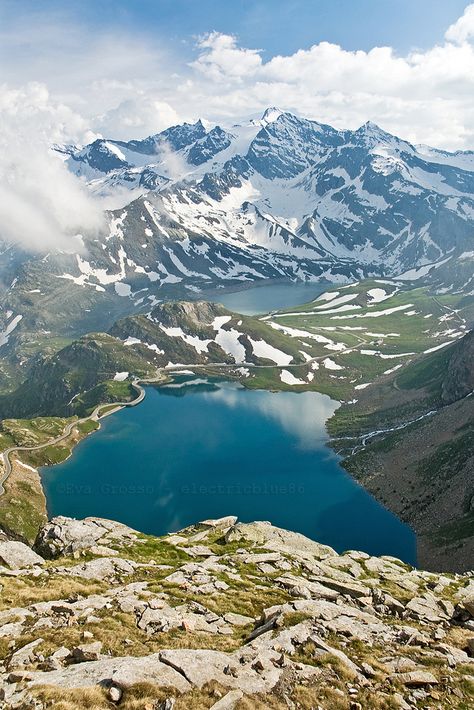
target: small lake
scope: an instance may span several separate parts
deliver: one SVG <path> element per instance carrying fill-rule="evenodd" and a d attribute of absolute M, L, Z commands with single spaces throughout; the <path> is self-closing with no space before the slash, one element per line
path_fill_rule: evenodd
<path fill-rule="evenodd" d="M 235 514 L 243 521 L 266 520 L 332 546 L 338 550 L 359 549 L 372 554 L 391 554 L 411 563 L 415 562 L 415 537 L 412 531 L 356 484 L 340 466 L 336 455 L 324 445 L 327 440 L 325 422 L 338 405 L 324 395 L 312 392 L 303 393 L 251 391 L 234 382 L 197 380 L 180 376 L 173 384 L 158 388 L 148 387 L 145 400 L 137 407 L 125 409 L 103 420 L 100 431 L 80 443 L 69 460 L 62 464 L 41 470 L 50 516 L 61 514 L 74 517 L 98 516 L 118 520 L 141 531 L 158 535 L 174 531 L 203 519 Z"/>
<path fill-rule="evenodd" d="M 316 282 L 281 282 L 277 283 L 271 282 L 252 286 L 246 289 L 230 293 L 214 294 L 207 299 L 220 303 L 230 310 L 246 315 L 254 315 L 266 313 L 270 311 L 296 306 L 310 301 L 333 286 L 333 284 Z"/>

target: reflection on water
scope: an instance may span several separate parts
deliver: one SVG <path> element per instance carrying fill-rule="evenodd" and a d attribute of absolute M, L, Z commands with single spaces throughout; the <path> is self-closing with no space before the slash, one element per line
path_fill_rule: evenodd
<path fill-rule="evenodd" d="M 125 409 L 102 422 L 101 430 L 79 444 L 70 460 L 42 472 L 50 515 L 64 514 L 79 518 L 94 515 L 118 520 L 145 532 L 160 534 L 180 528 L 206 518 L 235 514 L 242 520 L 269 520 L 279 526 L 294 530 L 339 549 L 363 549 L 373 554 L 392 554 L 413 563 L 415 559 L 415 541 L 413 533 L 354 482 L 339 465 L 337 456 L 325 446 L 325 422 L 338 405 L 326 396 L 313 392 L 301 393 L 246 390 L 237 383 L 216 380 L 199 382 L 180 377 L 171 385 L 158 388 L 148 387 L 145 401 L 135 408 Z"/>

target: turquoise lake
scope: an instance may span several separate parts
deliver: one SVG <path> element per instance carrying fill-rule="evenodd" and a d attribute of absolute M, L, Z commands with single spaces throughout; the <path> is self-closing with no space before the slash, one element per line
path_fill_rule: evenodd
<path fill-rule="evenodd" d="M 171 385 L 159 388 L 148 387 L 145 400 L 135 408 L 124 409 L 102 421 L 100 430 L 81 442 L 70 459 L 63 464 L 41 470 L 50 516 L 61 514 L 75 517 L 98 516 L 119 520 L 146 533 L 163 534 L 207 518 L 235 514 L 243 521 L 268 520 L 276 525 L 300 532 L 339 550 L 360 549 L 372 554 L 390 554 L 413 564 L 415 560 L 415 537 L 413 532 L 357 485 L 339 465 L 337 456 L 326 446 L 325 422 L 337 405 L 326 396 L 316 393 L 250 391 L 233 382 L 198 380 L 181 376 Z"/>

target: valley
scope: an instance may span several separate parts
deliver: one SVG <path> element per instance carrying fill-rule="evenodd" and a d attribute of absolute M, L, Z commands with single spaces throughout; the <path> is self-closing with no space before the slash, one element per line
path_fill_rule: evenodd
<path fill-rule="evenodd" d="M 16 426 L 19 431 L 29 431 L 29 423 L 55 421 L 50 415 L 69 417 L 54 425 L 66 441 L 28 452 L 14 451 L 14 459 L 34 468 L 65 460 L 81 437 L 81 417 L 88 417 L 87 433 L 99 425 L 97 413 L 114 411 L 115 403 L 136 397 L 135 380 L 161 380 L 162 385 L 179 381 L 180 374 L 197 383 L 216 376 L 240 383 L 245 389 L 301 393 L 320 392 L 344 403 L 328 422 L 333 448 L 344 456 L 343 465 L 355 479 L 417 532 L 418 552 L 424 565 L 460 569 L 470 560 L 469 506 L 472 479 L 470 463 L 451 480 L 453 504 L 443 505 L 446 477 L 439 471 L 431 481 L 413 483 L 414 472 L 421 466 L 416 454 L 425 452 L 410 441 L 418 439 L 420 426 L 432 428 L 434 420 L 447 418 L 444 411 L 410 426 L 404 424 L 448 404 L 454 408 L 465 407 L 466 427 L 472 419 L 471 400 L 460 401 L 474 386 L 472 382 L 448 385 L 446 370 L 452 351 L 466 341 L 473 298 L 432 293 L 429 287 L 408 288 L 402 282 L 371 280 L 325 291 L 310 302 L 255 317 L 231 312 L 219 304 L 197 301 L 160 303 L 147 315 L 133 315 L 117 321 L 107 334 L 92 334 L 78 339 L 37 365 L 19 390 L 0 399 L 0 407 L 29 418 Z M 16 501 L 16 510 L 28 504 L 29 492 L 21 493 L 12 477 L 13 497 L 5 481 L 6 495 L 0 499 L 0 513 Z M 442 437 L 437 427 L 432 435 L 439 446 L 456 440 L 456 429 Z M 366 433 L 399 426 L 404 429 L 365 440 Z M 24 538 L 25 515 L 18 517 L 16 534 Z M 16 440 L 3 420 L 5 444 Z M 469 459 L 467 437 L 461 441 L 463 457 Z M 303 420 L 316 416 L 301 406 Z M 3 523 L 12 533 L 11 518 L 3 516 Z M 80 436 L 68 442 L 68 432 L 74 430 Z M 36 476 L 35 488 L 42 495 L 40 478 Z M 54 467 L 46 479 L 57 480 Z M 323 532 L 317 528 L 313 534 L 321 539 Z M 281 521 L 293 528 L 296 522 Z M 440 394 L 442 386 L 450 395 Z M 59 506 L 70 504 L 66 498 Z"/>
<path fill-rule="evenodd" d="M 5 492 L 0 498 L 0 522 L 9 533 L 30 540 L 45 514 L 45 501 L 37 468 L 66 460 L 80 439 L 100 425 L 99 410 L 106 414 L 136 398 L 135 381 L 171 383 L 181 376 L 223 379 L 245 389 L 287 393 L 318 393 L 342 404 L 328 422 L 331 444 L 353 477 L 416 531 L 423 565 L 464 569 L 470 554 L 472 479 L 469 427 L 472 420 L 467 371 L 472 370 L 472 357 L 462 353 L 474 320 L 472 217 L 474 206 L 474 165 L 470 151 L 452 153 L 413 145 L 368 122 L 355 131 L 340 130 L 271 108 L 260 117 L 223 127 L 200 122 L 181 124 L 137 142 L 100 138 L 85 146 L 53 146 L 53 150 L 105 210 L 100 230 L 71 236 L 69 248 L 34 254 L 7 243 L 1 251 L 0 372 L 1 446 L 8 460 L 1 475 Z M 460 462 L 455 476 L 448 473 L 452 455 Z M 456 352 L 464 365 L 453 368 Z M 427 447 L 415 446 L 421 435 Z M 18 451 L 25 444 L 37 450 Z"/>

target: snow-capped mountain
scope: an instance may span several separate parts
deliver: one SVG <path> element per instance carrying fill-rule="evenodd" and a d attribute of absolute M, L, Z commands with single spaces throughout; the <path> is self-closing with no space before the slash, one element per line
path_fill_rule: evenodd
<path fill-rule="evenodd" d="M 261 119 L 227 127 L 206 127 L 202 121 L 176 126 L 143 140 L 126 142 L 100 139 L 85 147 L 69 149 L 67 163 L 72 171 L 86 180 L 91 190 L 113 202 L 115 196 L 121 206 L 110 218 L 110 225 L 118 225 L 124 248 L 129 241 L 136 243 L 142 234 L 153 259 L 139 259 L 136 264 L 154 270 L 161 279 L 196 276 L 205 279 L 277 277 L 310 278 L 324 275 L 327 279 L 366 274 L 395 275 L 460 255 L 472 248 L 474 207 L 474 152 L 448 153 L 423 146 L 415 147 L 368 122 L 356 131 L 339 130 L 274 109 L 268 109 Z M 165 254 L 172 251 L 175 261 Z"/>
<path fill-rule="evenodd" d="M 24 315 L 20 330 L 35 329 L 78 332 L 109 327 L 116 317 L 150 307 L 164 297 L 212 296 L 213 289 L 265 279 L 320 280 L 342 283 L 370 276 L 413 281 L 419 278 L 431 280 L 439 290 L 474 292 L 474 152 L 451 153 L 408 143 L 368 122 L 356 131 L 340 130 L 271 107 L 262 117 L 231 125 L 213 126 L 203 121 L 175 126 L 142 140 L 99 139 L 86 146 L 54 146 L 54 150 L 107 208 L 107 226 L 102 234 L 82 235 L 83 247 L 81 254 L 58 252 L 40 256 L 5 248 L 0 254 L 4 288 L 4 312 Z"/>

